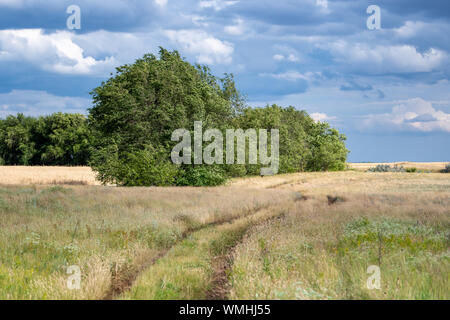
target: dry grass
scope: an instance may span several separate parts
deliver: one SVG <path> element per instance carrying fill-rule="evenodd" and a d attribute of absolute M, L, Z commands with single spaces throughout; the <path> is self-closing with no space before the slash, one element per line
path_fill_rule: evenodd
<path fill-rule="evenodd" d="M 229 275 L 229 299 L 420 299 L 449 299 L 450 275 L 450 175 L 438 173 L 371 173 L 359 171 L 320 173 L 301 173 L 268 177 L 255 177 L 232 180 L 227 186 L 212 188 L 125 188 L 96 186 L 90 168 L 0 167 L 0 172 L 6 174 L 0 185 L 0 299 L 101 299 L 115 290 L 125 299 L 205 298 L 214 286 L 216 258 L 229 254 L 230 247 L 237 245 L 227 270 L 221 270 Z M 366 290 L 367 266 L 381 263 L 383 290 Z M 68 290 L 66 268 L 71 265 L 79 265 L 82 271 L 82 290 Z M 48 186 L 54 182 L 85 181 L 85 185 Z M 282 212 L 284 218 L 266 221 Z M 33 186 L 9 185 L 15 181 Z M 14 170 L 23 173 L 14 177 Z M 381 231 L 381 250 L 378 236 Z"/>
<path fill-rule="evenodd" d="M 378 165 L 389 165 L 393 166 L 395 165 L 402 166 L 405 168 L 416 168 L 419 170 L 428 170 L 433 172 L 437 172 L 445 168 L 445 165 L 449 162 L 409 162 L 404 162 L 382 163 L 348 163 L 348 167 L 351 169 L 360 170 L 365 171 Z"/>
<path fill-rule="evenodd" d="M 99 185 L 100 183 L 96 181 L 94 172 L 92 171 L 90 167 L 63 167 L 41 166 L 0 166 L 0 184 L 15 185 L 94 185 Z"/>
<path fill-rule="evenodd" d="M 48 187 L 42 186 L 25 187 L 0 185 L 0 266 L 0 299 L 97 299 L 105 297 L 112 286 L 119 285 L 148 261 L 153 259 L 183 238 L 189 230 L 199 230 L 214 223 L 220 223 L 248 215 L 274 202 L 282 202 L 286 192 L 256 192 L 250 189 L 241 189 L 239 193 L 229 188 L 124 188 L 93 186 Z M 82 290 L 68 290 L 66 267 L 77 264 L 82 270 Z"/>
<path fill-rule="evenodd" d="M 450 267 L 450 180 L 448 174 L 371 173 L 357 172 L 339 172 L 335 173 L 320 173 L 298 174 L 274 178 L 274 188 L 298 191 L 296 207 L 290 210 L 285 219 L 271 222 L 254 228 L 236 249 L 234 256 L 234 263 L 230 278 L 232 285 L 230 298 L 235 299 L 450 299 Z M 381 290 L 367 290 L 366 282 L 369 276 L 366 272 L 369 265 L 381 265 Z M 258 178 L 246 180 L 249 185 L 257 185 Z M 340 199 L 330 206 L 327 196 Z M 267 180 L 263 187 L 274 189 Z M 301 202 L 305 195 L 309 200 Z"/>

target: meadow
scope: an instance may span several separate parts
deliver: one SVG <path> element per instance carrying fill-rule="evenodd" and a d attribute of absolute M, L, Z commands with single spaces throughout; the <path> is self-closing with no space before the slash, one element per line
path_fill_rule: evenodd
<path fill-rule="evenodd" d="M 236 179 L 221 187 L 162 187 L 128 188 L 98 185 L 90 168 L 0 167 L 0 299 L 450 299 L 450 175 L 443 173 L 374 173 L 355 168 L 342 172 L 288 174 L 269 177 L 250 177 Z M 69 290 L 67 268 L 76 265 L 81 269 L 81 285 L 79 290 Z M 372 265 L 380 267 L 381 289 L 369 289 L 367 268 Z M 439 165 L 432 164 L 422 170 L 437 171 Z"/>

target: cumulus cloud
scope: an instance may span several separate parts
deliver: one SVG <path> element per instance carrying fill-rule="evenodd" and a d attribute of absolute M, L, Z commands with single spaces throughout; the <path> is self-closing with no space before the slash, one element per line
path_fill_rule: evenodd
<path fill-rule="evenodd" d="M 67 31 L 59 31 L 49 34 L 45 34 L 42 29 L 23 29 L 19 30 L 0 30 L 0 61 L 17 61 L 30 63 L 37 67 L 47 71 L 66 74 L 87 74 L 94 73 L 103 67 L 114 63 L 114 57 L 107 57 L 102 60 L 97 60 L 91 56 L 86 56 L 83 49 L 73 41 L 75 34 Z"/>
<path fill-rule="evenodd" d="M 260 73 L 259 76 L 264 77 L 270 77 L 281 80 L 294 81 L 300 80 L 310 81 L 316 78 L 321 76 L 321 74 L 316 72 L 311 72 L 301 73 L 297 71 L 293 70 L 291 70 L 281 73 Z"/>
<path fill-rule="evenodd" d="M 277 61 L 281 61 L 286 60 L 292 62 L 298 62 L 299 60 L 299 59 L 296 55 L 291 53 L 291 54 L 286 55 L 286 56 L 282 54 L 275 54 L 273 57 L 273 59 Z"/>
<path fill-rule="evenodd" d="M 450 132 L 450 114 L 437 110 L 433 107 L 432 103 L 421 98 L 414 98 L 408 100 L 402 101 L 395 105 L 390 113 L 376 114 L 367 115 L 358 126 L 360 130 L 377 130 L 398 132 L 405 131 L 430 132 L 437 131 Z"/>
<path fill-rule="evenodd" d="M 234 49 L 234 47 L 232 43 L 226 41 L 222 41 L 201 30 L 169 30 L 164 32 L 172 42 L 181 47 L 182 51 L 195 55 L 198 63 L 214 65 L 215 64 L 230 64 L 232 61 L 232 56 Z"/>
<path fill-rule="evenodd" d="M 85 113 L 87 108 L 91 106 L 91 102 L 89 98 L 75 97 L 58 96 L 45 92 L 47 91 L 27 90 L 13 90 L 8 93 L 0 93 L 0 117 L 4 117 L 11 114 L 23 113 L 24 115 L 34 116 L 56 112 L 81 113 Z"/>
<path fill-rule="evenodd" d="M 404 73 L 429 72 L 438 69 L 443 66 L 447 58 L 446 52 L 435 48 L 431 48 L 424 52 L 418 52 L 414 46 L 408 45 L 378 45 L 372 46 L 368 43 L 351 43 L 344 40 L 340 40 L 327 44 L 321 44 L 320 47 L 329 49 L 336 61 L 347 66 L 351 70 L 363 70 L 369 73 L 383 74 L 388 73 Z"/>
<path fill-rule="evenodd" d="M 202 8 L 212 8 L 216 11 L 219 11 L 225 8 L 233 5 L 239 2 L 239 1 L 215 0 L 204 0 L 199 2 L 199 7 Z"/>
<path fill-rule="evenodd" d="M 234 21 L 235 25 L 225 26 L 224 31 L 229 34 L 232 35 L 242 35 L 245 31 L 244 21 L 241 19 L 239 18 Z"/>
<path fill-rule="evenodd" d="M 169 0 L 154 0 L 156 4 L 162 7 L 166 6 L 166 5 L 168 1 Z"/>
<path fill-rule="evenodd" d="M 329 13 L 330 11 L 328 7 L 328 1 L 326 0 L 316 0 L 316 6 L 318 6 L 323 13 Z"/>
<path fill-rule="evenodd" d="M 318 122 L 320 122 L 336 120 L 337 118 L 333 116 L 330 116 L 325 113 L 311 113 L 310 116 L 312 119 Z"/>
<path fill-rule="evenodd" d="M 406 21 L 404 25 L 400 27 L 393 30 L 396 35 L 402 38 L 410 38 L 416 35 L 418 31 L 422 30 L 426 25 L 426 24 L 420 21 Z"/>

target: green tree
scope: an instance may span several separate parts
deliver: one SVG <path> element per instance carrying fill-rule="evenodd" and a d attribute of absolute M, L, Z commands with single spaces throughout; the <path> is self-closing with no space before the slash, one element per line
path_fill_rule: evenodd
<path fill-rule="evenodd" d="M 32 135 L 31 131 L 37 120 L 31 117 L 27 117 L 22 114 L 16 116 L 9 115 L 5 120 L 0 121 L 0 158 L 3 163 L 7 165 L 29 165 L 31 160 L 36 152 L 35 143 L 32 139 Z"/>
<path fill-rule="evenodd" d="M 155 178 L 160 173 L 149 167 L 140 167 L 141 174 L 146 177 L 145 181 L 121 178 L 128 175 L 122 170 L 134 170 L 129 163 L 130 155 L 136 155 L 151 145 L 153 149 L 166 155 L 166 159 L 159 159 L 165 163 L 170 161 L 170 151 L 176 143 L 171 141 L 172 131 L 183 128 L 193 131 L 194 121 L 202 121 L 204 129 L 211 128 L 226 129 L 231 122 L 238 106 L 235 92 L 230 78 L 224 80 L 225 86 L 222 88 L 220 79 L 215 78 L 207 67 L 193 66 L 181 58 L 177 51 L 170 52 L 161 48 L 158 58 L 150 53 L 132 64 L 119 67 L 115 75 L 92 91 L 94 105 L 90 110 L 89 122 L 95 137 L 95 149 L 91 164 L 103 182 L 112 182 L 124 185 L 158 185 L 167 183 Z M 182 175 L 192 172 L 194 165 L 182 165 L 181 167 L 170 164 L 180 170 L 176 178 L 181 182 L 190 180 Z M 215 184 L 216 174 L 203 174 L 205 184 Z M 215 172 L 212 167 L 206 166 L 203 171 L 211 170 Z M 163 167 L 169 172 L 175 172 L 166 165 Z M 105 163 L 115 163 L 113 167 L 105 166 Z M 107 151 L 111 149 L 117 150 L 113 155 Z M 212 182 L 207 177 L 213 177 Z M 147 170 L 144 174 L 141 170 Z"/>
<path fill-rule="evenodd" d="M 84 115 L 78 114 L 70 114 L 56 113 L 49 116 L 39 118 L 32 130 L 33 141 L 38 150 L 33 158 L 33 164 L 54 165 L 86 165 L 90 156 L 91 140 L 91 133 L 87 124 L 87 119 Z"/>

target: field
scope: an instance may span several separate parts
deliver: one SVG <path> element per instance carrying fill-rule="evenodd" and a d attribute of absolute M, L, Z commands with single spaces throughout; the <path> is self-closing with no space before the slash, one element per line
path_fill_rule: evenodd
<path fill-rule="evenodd" d="M 360 170 L 323 173 L 304 173 L 232 180 L 227 186 L 211 188 L 123 188 L 97 185 L 90 168 L 0 167 L 0 299 L 450 299 L 450 174 L 439 173 L 371 173 Z M 70 266 L 78 266 L 81 271 L 81 288 L 71 290 L 68 284 Z M 380 289 L 368 287 L 367 283 L 372 275 L 368 266 L 380 267 Z M 422 170 L 437 171 L 440 164 L 429 164 Z"/>
<path fill-rule="evenodd" d="M 438 172 L 443 169 L 444 169 L 447 162 L 409 162 L 405 162 L 383 163 L 349 163 L 348 167 L 351 169 L 360 170 L 364 171 L 370 168 L 376 167 L 378 165 L 403 166 L 405 169 L 410 168 L 415 168 L 418 170 L 434 172 Z"/>

